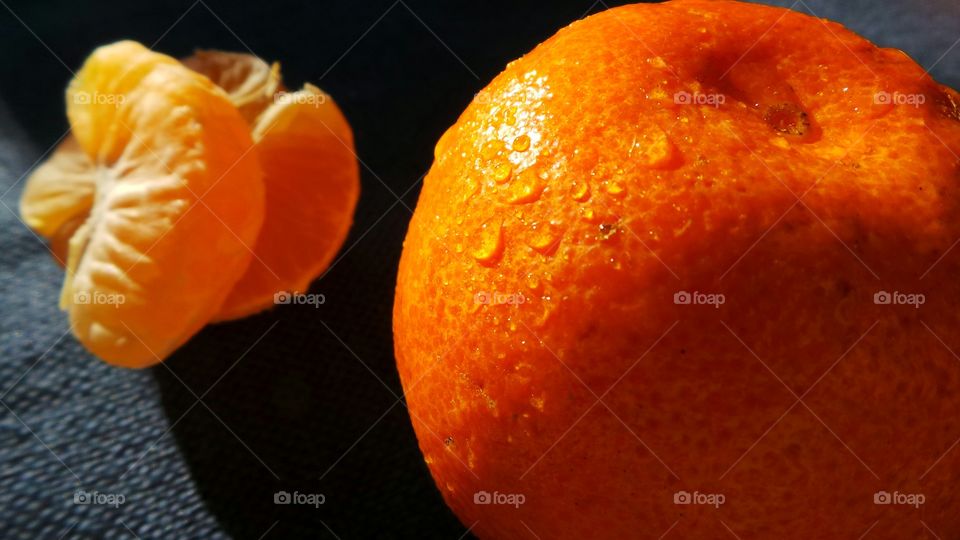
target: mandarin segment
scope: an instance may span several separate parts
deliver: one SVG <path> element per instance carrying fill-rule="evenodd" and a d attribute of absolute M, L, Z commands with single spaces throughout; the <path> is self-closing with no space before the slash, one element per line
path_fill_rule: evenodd
<path fill-rule="evenodd" d="M 353 148 L 353 136 L 349 124 L 330 96 L 311 85 L 306 85 L 302 90 L 284 94 L 259 116 L 253 128 L 253 135 L 263 168 L 267 189 L 265 222 L 254 247 L 256 256 L 216 316 L 220 320 L 245 316 L 272 306 L 277 292 L 304 292 L 309 288 L 310 282 L 326 269 L 346 238 L 359 195 L 359 168 Z"/>
<path fill-rule="evenodd" d="M 89 158 L 80 147 L 77 141 L 72 135 L 68 135 L 57 147 L 49 159 L 33 171 L 25 186 L 20 202 L 20 213 L 25 223 L 43 237 L 53 237 L 66 225 L 73 229 L 68 223 L 78 218 L 85 218 L 93 204 L 96 187 L 95 171 Z M 56 255 L 66 255 L 55 250 Z"/>
<path fill-rule="evenodd" d="M 112 136 L 117 129 L 116 117 L 131 90 L 137 87 L 142 79 L 153 71 L 160 64 L 176 66 L 180 63 L 168 56 L 156 53 L 133 41 L 122 41 L 95 49 L 67 87 L 67 112 L 73 134 L 88 155 L 94 157 L 103 140 Z"/>
<path fill-rule="evenodd" d="M 61 301 L 80 340 L 100 358 L 130 366 L 150 365 L 165 357 L 208 322 L 247 267 L 263 217 L 263 187 L 261 170 L 246 125 L 222 92 L 205 79 L 178 65 L 159 65 L 126 94 L 129 102 L 120 109 L 111 136 L 103 140 L 95 155 L 100 156 L 95 162 L 102 180 L 92 215 L 72 241 L 66 280 Z M 93 301 L 100 294 L 122 295 L 123 302 L 115 305 Z M 98 69 L 122 68 L 108 65 Z"/>
<path fill-rule="evenodd" d="M 283 89 L 280 73 L 280 67 L 278 63 L 269 64 L 254 55 L 213 50 L 200 50 L 182 61 L 185 66 L 206 76 L 227 93 L 231 100 L 251 126 L 255 123 L 257 118 L 273 101 L 275 94 Z"/>

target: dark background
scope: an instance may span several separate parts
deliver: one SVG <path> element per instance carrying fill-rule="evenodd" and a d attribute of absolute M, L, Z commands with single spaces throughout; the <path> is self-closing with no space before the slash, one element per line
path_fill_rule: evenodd
<path fill-rule="evenodd" d="M 509 62 L 572 21 L 615 4 L 591 1 L 509 2 L 308 2 L 278 1 L 247 3 L 217 0 L 161 2 L 0 1 L 0 228 L 0 303 L 0 538 L 204 537 L 459 538 L 469 534 L 445 506 L 423 463 L 406 411 L 393 360 L 391 318 L 394 279 L 403 237 L 436 141 L 478 91 Z M 233 323 L 208 327 L 162 365 L 145 371 L 116 370 L 95 360 L 74 341 L 56 304 L 62 273 L 15 214 L 24 175 L 66 131 L 62 89 L 93 47 L 127 37 L 174 56 L 186 56 L 196 47 L 253 52 L 266 60 L 280 60 L 288 87 L 312 81 L 334 96 L 353 126 L 362 172 L 362 194 L 352 232 L 333 267 L 312 288 L 327 297 L 322 307 L 287 306 Z M 799 1 L 778 3 L 842 21 L 881 44 L 905 49 L 943 82 L 960 87 L 960 47 L 950 48 L 960 36 L 960 9 L 953 0 L 868 2 Z M 127 501 L 118 508 L 72 504 L 75 491 L 123 494 Z M 323 493 L 327 501 L 320 507 L 274 505 L 274 492 Z"/>

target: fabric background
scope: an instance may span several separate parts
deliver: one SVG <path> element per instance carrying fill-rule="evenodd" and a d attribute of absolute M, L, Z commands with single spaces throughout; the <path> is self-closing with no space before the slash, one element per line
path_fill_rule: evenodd
<path fill-rule="evenodd" d="M 417 1 L 239 3 L 219 0 L 156 2 L 2 1 L 0 8 L 0 224 L 0 538 L 457 538 L 467 533 L 443 503 L 422 460 L 407 415 L 393 361 L 390 321 L 395 270 L 405 229 L 436 140 L 478 90 L 504 66 L 567 23 L 607 5 L 593 0 L 534 3 Z M 233 323 L 208 327 L 161 366 L 141 371 L 114 369 L 92 358 L 69 334 L 65 317 L 56 307 L 62 272 L 16 216 L 23 178 L 66 130 L 61 91 L 92 47 L 122 38 L 136 39 L 179 57 L 198 47 L 253 51 L 266 59 L 282 59 L 288 83 L 315 82 L 333 95 L 353 125 L 363 168 L 363 192 L 353 229 L 340 258 L 312 290 L 327 295 L 323 307 L 287 306 Z M 960 87 L 960 9 L 954 0 L 813 0 L 778 3 L 841 21 L 879 43 L 906 50 L 942 82 Z M 273 505 L 275 491 L 325 494 L 321 507 Z M 73 504 L 76 491 L 123 494 L 126 503 L 119 507 Z"/>

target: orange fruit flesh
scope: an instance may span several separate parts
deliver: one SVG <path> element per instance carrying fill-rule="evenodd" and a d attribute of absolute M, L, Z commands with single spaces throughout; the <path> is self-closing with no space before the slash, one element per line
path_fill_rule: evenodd
<path fill-rule="evenodd" d="M 936 83 L 902 52 L 877 47 L 839 25 L 780 9 L 726 1 L 686 0 L 615 8 L 573 24 L 506 68 L 479 96 L 440 140 L 403 248 L 394 307 L 395 349 L 401 378 L 423 455 L 448 505 L 480 538 L 599 538 L 656 537 L 710 538 L 727 535 L 718 519 L 742 537 L 858 537 L 879 520 L 870 537 L 920 537 L 925 527 L 912 509 L 873 504 L 877 491 L 926 494 L 921 518 L 943 538 L 960 536 L 955 479 L 960 473 L 960 452 L 947 452 L 960 434 L 960 368 L 944 343 L 957 351 L 958 251 L 949 249 L 960 235 L 957 190 L 960 143 L 960 95 Z M 880 290 L 926 293 L 923 307 L 875 305 L 872 296 Z M 722 507 L 673 504 L 680 491 L 724 494 Z M 681 291 L 724 294 L 723 305 L 677 305 L 673 296 Z M 525 495 L 521 505 L 475 503 L 477 492 Z M 925 96 L 918 106 L 888 103 L 884 95 Z"/>

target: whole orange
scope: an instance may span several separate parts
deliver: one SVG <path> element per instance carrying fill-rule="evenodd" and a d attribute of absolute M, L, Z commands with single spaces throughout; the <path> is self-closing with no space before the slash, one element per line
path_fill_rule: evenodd
<path fill-rule="evenodd" d="M 960 94 L 938 84 L 902 52 L 877 47 L 837 24 L 781 9 L 727 1 L 681 0 L 613 9 L 572 24 L 505 69 L 471 104 L 439 143 L 404 245 L 394 308 L 395 352 L 413 424 L 430 471 L 449 506 L 481 538 L 883 538 L 960 537 L 960 372 L 958 316 L 960 297 Z"/>

